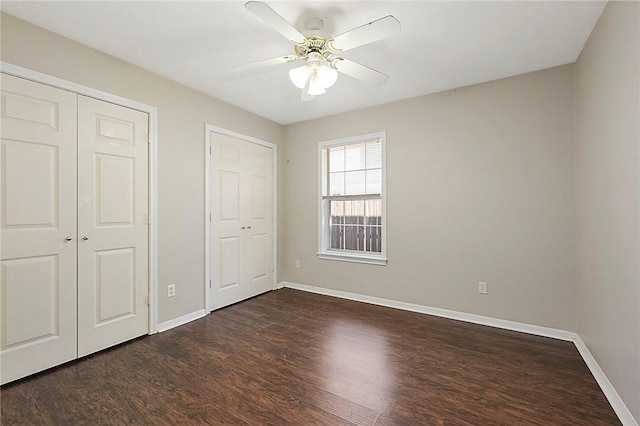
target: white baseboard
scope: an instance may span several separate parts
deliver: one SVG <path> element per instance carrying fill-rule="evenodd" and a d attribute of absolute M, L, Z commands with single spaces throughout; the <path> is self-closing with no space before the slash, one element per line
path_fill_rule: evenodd
<path fill-rule="evenodd" d="M 567 341 L 573 341 L 576 335 L 572 332 L 523 323 L 499 319 L 473 314 L 426 306 L 380 298 L 358 294 L 288 282 L 283 282 L 278 285 L 289 288 L 362 302 L 420 313 L 478 324 L 500 328 Z"/>
<path fill-rule="evenodd" d="M 597 382 L 623 425 L 628 426 L 638 426 L 638 423 L 624 403 L 607 377 L 598 364 L 579 335 L 576 335 L 574 342 L 577 349 Z"/>
<path fill-rule="evenodd" d="M 203 317 L 206 315 L 205 310 L 201 308 L 201 310 L 196 311 L 186 315 L 167 321 L 158 324 L 158 332 L 163 332 L 168 330 L 185 324 Z"/>
<path fill-rule="evenodd" d="M 621 422 L 625 426 L 639 426 L 637 422 L 589 351 L 580 337 L 575 333 L 563 330 L 550 328 L 467 313 L 420 305 L 363 295 L 290 282 L 282 282 L 277 284 L 279 289 L 285 287 L 330 296 L 394 308 L 478 324 L 516 331 L 546 337 L 573 342 Z"/>

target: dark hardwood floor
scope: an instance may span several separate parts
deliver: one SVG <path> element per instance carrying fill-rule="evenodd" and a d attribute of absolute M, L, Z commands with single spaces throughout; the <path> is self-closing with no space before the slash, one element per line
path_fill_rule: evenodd
<path fill-rule="evenodd" d="M 206 317 L 161 334 L 147 336 L 91 356 L 5 386 L 1 390 L 1 425 L 197 424 L 304 425 L 614 425 L 620 422 L 572 343 L 297 291 L 284 288 L 218 311 Z"/>

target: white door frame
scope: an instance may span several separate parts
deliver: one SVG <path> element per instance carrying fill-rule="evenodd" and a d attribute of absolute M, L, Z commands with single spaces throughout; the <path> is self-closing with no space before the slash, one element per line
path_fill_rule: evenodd
<path fill-rule="evenodd" d="M 276 144 L 245 135 L 209 124 L 205 124 L 205 228 L 205 274 L 204 281 L 205 307 L 206 313 L 212 312 L 211 301 L 211 243 L 211 216 L 212 212 L 210 191 L 211 167 L 211 134 L 212 132 L 232 137 L 259 145 L 265 146 L 272 149 L 273 184 L 273 216 L 272 220 L 273 240 L 273 262 L 272 266 L 273 270 L 273 278 L 272 289 L 276 290 L 277 264 L 277 146 Z"/>
<path fill-rule="evenodd" d="M 157 307 L 158 303 L 157 286 L 157 108 L 152 106 L 101 91 L 52 76 L 6 62 L 0 60 L 0 71 L 6 74 L 12 75 L 72 92 L 140 111 L 149 114 L 149 201 L 149 220 L 150 224 L 149 241 L 149 325 L 148 335 L 158 332 L 158 318 Z"/>

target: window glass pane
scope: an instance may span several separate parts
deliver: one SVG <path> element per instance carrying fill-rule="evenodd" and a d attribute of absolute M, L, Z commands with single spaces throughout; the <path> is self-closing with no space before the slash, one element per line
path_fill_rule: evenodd
<path fill-rule="evenodd" d="M 377 168 L 381 168 L 381 154 L 382 156 L 381 148 L 381 143 L 378 141 L 371 141 L 366 144 L 366 168 L 368 169 Z"/>
<path fill-rule="evenodd" d="M 382 204 L 381 199 L 374 199 L 372 200 L 366 200 L 366 213 L 365 211 L 366 219 L 366 225 L 381 225 L 382 209 Z"/>
<path fill-rule="evenodd" d="M 366 234 L 367 242 L 366 240 L 367 247 L 367 251 L 374 252 L 381 252 L 382 242 L 382 234 L 380 226 L 367 226 Z"/>
<path fill-rule="evenodd" d="M 329 151 L 330 172 L 343 171 L 345 170 L 345 146 L 340 146 L 338 147 L 330 148 Z"/>
<path fill-rule="evenodd" d="M 364 224 L 364 213 L 365 205 L 364 200 L 353 200 L 345 202 L 345 224 Z"/>
<path fill-rule="evenodd" d="M 330 211 L 331 215 L 330 220 L 330 224 L 340 224 L 344 223 L 344 207 L 345 201 L 330 201 Z"/>
<path fill-rule="evenodd" d="M 345 195 L 345 172 L 334 172 L 330 174 L 330 195 Z"/>
<path fill-rule="evenodd" d="M 329 235 L 330 242 L 329 247 L 332 249 L 343 249 L 342 235 L 342 231 L 343 225 L 332 225 L 330 228 L 330 237 Z"/>
<path fill-rule="evenodd" d="M 346 250 L 363 251 L 364 249 L 364 227 L 360 226 L 352 226 L 346 225 L 344 228 L 344 247 Z"/>
<path fill-rule="evenodd" d="M 365 149 L 366 145 L 362 143 L 363 144 L 354 144 L 346 146 L 345 159 L 345 170 L 361 170 L 365 169 Z"/>
<path fill-rule="evenodd" d="M 350 172 L 346 172 L 345 180 L 346 182 L 345 195 L 357 195 L 365 193 L 365 171 L 354 171 Z"/>
<path fill-rule="evenodd" d="M 381 169 L 377 169 L 373 170 L 366 170 L 366 194 L 381 194 L 381 185 L 382 181 L 381 174 Z"/>

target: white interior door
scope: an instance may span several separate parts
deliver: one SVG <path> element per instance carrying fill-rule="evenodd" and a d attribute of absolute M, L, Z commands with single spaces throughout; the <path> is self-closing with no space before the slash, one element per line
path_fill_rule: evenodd
<path fill-rule="evenodd" d="M 267 147 L 229 136 L 212 132 L 211 137 L 211 217 L 211 276 L 210 307 L 216 309 L 272 289 L 273 279 L 273 194 L 272 149 Z"/>
<path fill-rule="evenodd" d="M 247 276 L 245 297 L 251 297 L 269 290 L 273 289 L 273 181 L 272 150 L 264 146 L 247 142 L 247 153 L 248 157 L 246 161 L 250 182 L 246 182 L 245 194 L 248 199 L 248 205 L 247 218 L 249 223 L 246 234 L 246 250 L 245 255 L 248 260 L 246 270 Z"/>
<path fill-rule="evenodd" d="M 148 218 L 148 114 L 83 96 L 78 96 L 78 103 L 78 296 L 78 356 L 83 356 L 148 333 L 148 293 L 148 243 L 149 239 Z"/>
<path fill-rule="evenodd" d="M 241 159 L 245 142 L 225 135 L 211 133 L 211 140 L 211 198 L 212 210 L 211 237 L 212 301 L 211 308 L 216 309 L 234 303 L 243 299 L 245 293 L 244 262 L 241 255 L 241 240 L 244 235 L 240 233 L 244 218 L 240 216 L 243 209 L 241 191 L 243 168 L 243 163 Z"/>
<path fill-rule="evenodd" d="M 76 94 L 7 75 L 1 74 L 0 85 L 2 89 L 0 175 L 0 220 L 1 230 L 0 255 L 1 268 L 0 323 L 1 334 L 0 353 L 1 382 L 5 383 L 76 358 L 76 99 Z"/>

